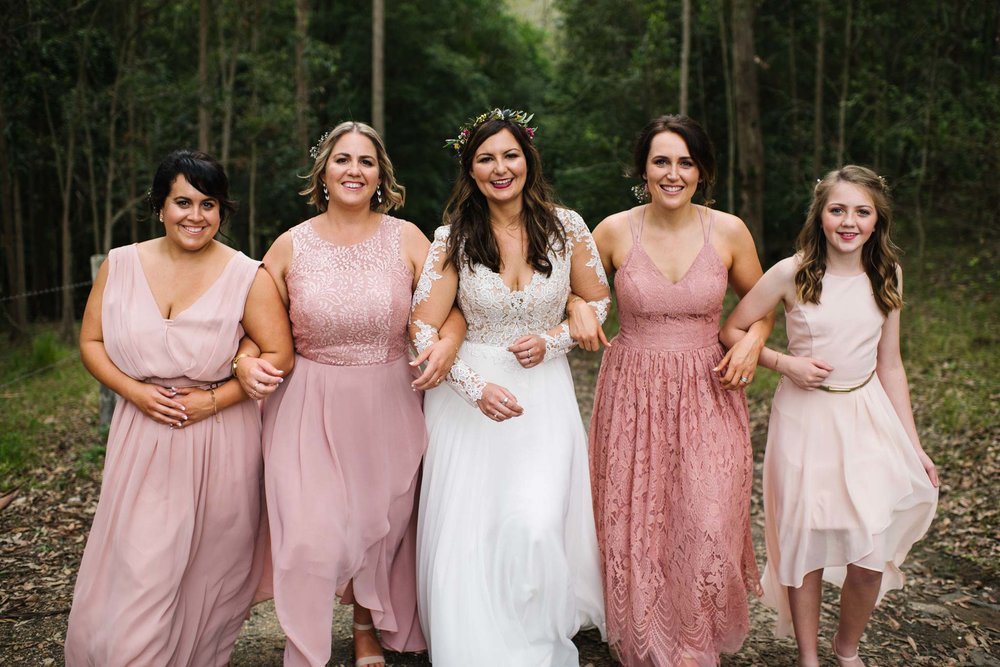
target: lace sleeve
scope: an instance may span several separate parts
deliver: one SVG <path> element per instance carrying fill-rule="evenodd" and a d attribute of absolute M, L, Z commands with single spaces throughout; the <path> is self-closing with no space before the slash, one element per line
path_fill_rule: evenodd
<path fill-rule="evenodd" d="M 568 249 L 571 254 L 570 285 L 572 292 L 585 299 L 592 308 L 601 324 L 606 320 L 610 305 L 610 287 L 597 248 L 590 231 L 581 217 L 575 212 L 560 208 L 559 213 L 566 234 Z M 546 358 L 567 354 L 577 343 L 570 337 L 568 320 L 541 335 L 546 343 Z"/>
<path fill-rule="evenodd" d="M 410 335 L 418 354 L 439 340 L 439 329 L 451 311 L 457 293 L 458 275 L 454 266 L 444 266 L 449 232 L 447 225 L 437 228 L 413 296 L 411 311 Z M 460 357 L 456 359 L 447 377 L 447 382 L 461 395 L 473 404 L 481 398 L 486 384 L 473 369 L 463 362 Z"/>

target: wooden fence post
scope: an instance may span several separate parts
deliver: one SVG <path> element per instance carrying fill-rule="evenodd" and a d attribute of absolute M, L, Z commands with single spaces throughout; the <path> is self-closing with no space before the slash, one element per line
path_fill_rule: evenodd
<path fill-rule="evenodd" d="M 99 422 L 100 426 L 104 427 L 110 424 L 118 397 L 114 392 L 102 384 L 99 391 Z M 92 280 L 96 281 L 96 277 L 99 269 L 106 256 L 103 254 L 95 254 L 90 257 L 90 263 Z"/>

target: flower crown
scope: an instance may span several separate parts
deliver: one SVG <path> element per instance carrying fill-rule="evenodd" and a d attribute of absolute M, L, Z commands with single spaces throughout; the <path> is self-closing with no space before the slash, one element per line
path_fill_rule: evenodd
<path fill-rule="evenodd" d="M 537 128 L 528 126 L 534 115 L 521 110 L 516 110 L 495 108 L 466 121 L 460 128 L 457 136 L 446 140 L 444 147 L 454 149 L 456 157 L 460 156 L 467 141 L 473 130 L 481 124 L 491 120 L 499 120 L 511 122 L 523 128 L 530 139 L 534 138 Z"/>

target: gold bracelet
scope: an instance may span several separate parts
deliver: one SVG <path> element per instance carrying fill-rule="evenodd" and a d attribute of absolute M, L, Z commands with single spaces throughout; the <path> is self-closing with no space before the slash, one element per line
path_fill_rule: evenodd
<path fill-rule="evenodd" d="M 213 407 L 213 415 L 215 416 L 215 420 L 218 424 L 221 421 L 218 414 L 218 410 L 216 392 L 214 387 L 210 389 L 210 394 L 212 399 Z"/>
<path fill-rule="evenodd" d="M 236 377 L 237 368 L 239 361 L 244 358 L 248 358 L 253 355 L 251 355 L 245 353 L 236 355 L 231 363 L 231 372 L 232 376 Z"/>

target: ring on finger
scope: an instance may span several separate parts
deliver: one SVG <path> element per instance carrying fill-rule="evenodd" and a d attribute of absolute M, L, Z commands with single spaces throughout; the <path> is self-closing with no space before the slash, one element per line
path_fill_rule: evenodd
<path fill-rule="evenodd" d="M 749 378 L 746 376 L 741 376 L 740 379 L 740 383 L 741 383 L 745 384 L 749 382 Z"/>
<path fill-rule="evenodd" d="M 505 396 L 505 397 L 502 398 L 501 403 L 502 405 L 506 405 L 508 403 L 509 399 L 509 398 Z"/>
<path fill-rule="evenodd" d="M 499 412 L 495 412 L 493 416 L 494 419 L 499 419 L 500 415 Z"/>

